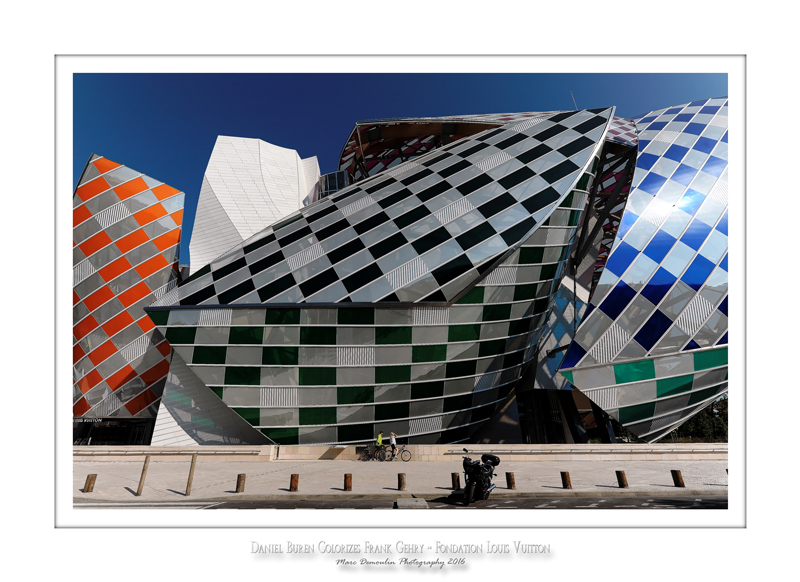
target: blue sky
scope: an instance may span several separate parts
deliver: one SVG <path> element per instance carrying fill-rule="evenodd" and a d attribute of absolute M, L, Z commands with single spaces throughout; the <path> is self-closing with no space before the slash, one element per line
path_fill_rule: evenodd
<path fill-rule="evenodd" d="M 101 155 L 146 174 L 187 193 L 181 249 L 181 263 L 189 263 L 188 247 L 202 178 L 217 135 L 257 138 L 298 151 L 302 158 L 317 155 L 322 173 L 334 171 L 342 148 L 355 122 L 364 119 L 574 109 L 571 90 L 580 109 L 615 105 L 617 116 L 632 117 L 666 107 L 706 98 L 727 96 L 727 74 L 477 74 L 442 74 L 430 73 L 384 74 L 79 74 L 73 76 L 73 186 L 92 152 Z"/>

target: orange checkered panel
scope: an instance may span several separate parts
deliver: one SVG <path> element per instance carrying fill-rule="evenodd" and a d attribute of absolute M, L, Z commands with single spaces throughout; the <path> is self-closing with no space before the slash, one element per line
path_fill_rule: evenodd
<path fill-rule="evenodd" d="M 172 356 L 170 347 L 143 309 L 176 287 L 184 193 L 112 160 L 93 155 L 83 172 L 73 198 L 73 411 L 75 417 L 122 417 L 155 418 Z"/>

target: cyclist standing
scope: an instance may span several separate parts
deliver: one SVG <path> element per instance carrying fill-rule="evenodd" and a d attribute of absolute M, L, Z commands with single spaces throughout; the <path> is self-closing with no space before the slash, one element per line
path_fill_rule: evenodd
<path fill-rule="evenodd" d="M 383 446 L 383 431 L 380 431 L 377 437 L 376 442 L 376 450 L 374 455 L 373 458 L 376 459 Z"/>
<path fill-rule="evenodd" d="M 397 445 L 396 440 L 397 436 L 396 433 L 392 432 L 390 434 L 390 443 L 392 451 L 392 460 L 395 458 L 397 449 Z"/>

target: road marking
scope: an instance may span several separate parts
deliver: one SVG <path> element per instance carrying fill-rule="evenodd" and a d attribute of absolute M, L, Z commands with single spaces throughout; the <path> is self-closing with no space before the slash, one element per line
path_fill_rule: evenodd
<path fill-rule="evenodd" d="M 94 509 L 98 508 L 119 509 L 191 509 L 196 510 L 205 509 L 214 506 L 210 504 L 190 503 L 81 503 L 79 504 L 74 504 L 72 508 L 79 509 Z"/>
<path fill-rule="evenodd" d="M 223 502 L 216 502 L 218 503 L 214 503 L 198 508 L 202 510 L 203 510 L 212 508 L 223 504 Z"/>
<path fill-rule="evenodd" d="M 89 502 L 73 503 L 74 507 L 89 506 L 141 506 L 145 505 L 152 506 L 169 506 L 173 505 L 192 506 L 209 506 L 214 504 L 210 502 L 194 501 L 179 502 L 177 501 L 160 501 L 138 502 L 110 501 L 93 501 Z"/>

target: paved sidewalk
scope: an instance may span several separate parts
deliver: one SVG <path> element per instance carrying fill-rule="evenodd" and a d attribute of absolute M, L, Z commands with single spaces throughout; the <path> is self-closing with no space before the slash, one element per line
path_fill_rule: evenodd
<path fill-rule="evenodd" d="M 190 497 L 184 496 L 191 462 L 189 458 L 153 457 L 149 465 L 142 496 L 135 496 L 143 468 L 143 461 L 119 461 L 77 460 L 73 461 L 73 499 L 83 501 L 178 501 L 267 499 L 299 497 L 304 499 L 421 497 L 430 499 L 451 494 L 451 473 L 459 473 L 461 486 L 465 482 L 460 459 L 437 462 L 383 462 L 337 461 L 205 462 L 198 457 Z M 657 493 L 727 495 L 727 460 L 666 461 L 504 461 L 500 463 L 496 470 L 494 497 L 522 497 L 644 495 Z M 93 493 L 82 493 L 87 474 L 98 474 Z M 673 468 L 681 471 L 685 488 L 675 488 L 670 472 Z M 619 489 L 615 473 L 616 469 L 625 471 L 629 489 Z M 246 474 L 245 493 L 235 494 L 237 474 Z M 560 471 L 569 471 L 573 490 L 562 489 Z M 515 473 L 516 491 L 506 488 L 506 471 Z M 291 474 L 299 474 L 298 492 L 289 492 Z M 406 491 L 398 491 L 398 473 L 406 474 Z M 352 473 L 352 491 L 344 492 L 344 476 Z"/>

